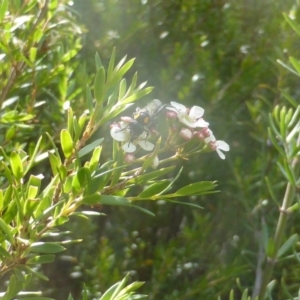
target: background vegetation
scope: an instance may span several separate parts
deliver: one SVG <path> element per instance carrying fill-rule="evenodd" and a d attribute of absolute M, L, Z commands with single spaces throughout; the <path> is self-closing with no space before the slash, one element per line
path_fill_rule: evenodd
<path fill-rule="evenodd" d="M 49 22 L 42 23 L 38 51 L 43 68 L 33 67 L 23 72 L 24 48 L 31 51 L 37 41 L 32 36 L 32 26 L 42 11 L 36 10 L 34 15 L 11 31 L 12 37 L 0 46 L 12 56 L 1 69 L 1 91 L 2 119 L 13 109 L 18 110 L 18 117 L 9 118 L 9 124 L 15 123 L 14 144 L 9 143 L 6 121 L 1 123 L 2 145 L 9 152 L 20 146 L 32 154 L 38 136 L 48 131 L 58 145 L 60 130 L 67 125 L 66 108 L 70 102 L 75 115 L 80 116 L 85 109 L 86 85 L 92 84 L 95 74 L 95 52 L 99 53 L 104 66 L 108 66 L 113 48 L 117 48 L 117 61 L 127 54 L 129 58 L 136 58 L 134 66 L 125 77 L 131 78 L 137 69 L 140 82 L 146 81 L 155 89 L 138 103 L 139 107 L 157 97 L 165 104 L 175 100 L 189 106 L 198 105 L 205 108 L 205 113 L 212 129 L 220 139 L 227 141 L 232 148 L 223 162 L 213 152 L 178 162 L 178 170 L 182 165 L 185 169 L 175 184 L 175 190 L 195 181 L 217 181 L 220 193 L 188 197 L 184 200 L 203 206 L 203 210 L 161 201 L 142 202 L 137 205 L 156 213 L 154 217 L 126 207 L 104 206 L 99 210 L 107 216 L 92 216 L 88 220 L 75 218 L 62 225 L 63 230 L 72 232 L 72 239 L 83 238 L 83 242 L 67 246 L 67 250 L 58 255 L 53 263 L 44 265 L 40 271 L 50 278 L 48 282 L 36 279 L 30 284 L 30 289 L 42 290 L 44 296 L 65 300 L 71 292 L 74 299 L 80 299 L 85 284 L 90 299 L 94 299 L 129 272 L 131 280 L 146 281 L 139 291 L 152 299 L 183 300 L 228 298 L 233 289 L 232 299 L 240 299 L 244 290 L 249 288 L 249 295 L 257 295 L 267 259 L 264 253 L 271 257 L 274 250 L 274 236 L 287 183 L 292 181 L 294 187 L 299 189 L 299 173 L 295 170 L 291 178 L 285 168 L 295 156 L 299 158 L 299 145 L 293 148 L 293 156 L 282 156 L 267 130 L 270 125 L 269 115 L 278 104 L 296 108 L 299 103 L 299 79 L 297 67 L 289 61 L 289 57 L 300 58 L 300 38 L 282 13 L 299 24 L 300 7 L 298 1 L 236 1 L 232 0 L 192 1 L 75 0 L 74 2 L 58 1 L 61 5 Z M 278 258 L 269 281 L 270 299 L 297 299 L 299 287 L 299 249 L 298 236 L 299 212 L 296 206 L 290 212 L 281 242 L 289 241 Z M 110 140 L 108 121 L 94 134 L 93 139 L 103 136 Z M 17 64 L 19 72 L 9 89 L 5 90 L 13 69 Z M 38 165 L 38 172 L 47 176 L 48 163 Z M 102 155 L 104 162 L 111 158 L 111 149 L 106 149 Z M 300 201 L 297 191 L 293 203 Z M 12 16 L 15 12 L 13 3 L 10 7 Z M 12 38 L 15 29 L 18 40 Z M 4 292 L 5 281 L 0 286 Z M 1 180 L 5 186 L 5 175 Z"/>

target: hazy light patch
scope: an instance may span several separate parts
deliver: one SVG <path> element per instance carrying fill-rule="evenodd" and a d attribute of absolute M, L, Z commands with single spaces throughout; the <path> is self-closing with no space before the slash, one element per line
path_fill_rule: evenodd
<path fill-rule="evenodd" d="M 247 54 L 250 52 L 248 51 L 250 47 L 249 45 L 242 45 L 240 48 L 240 52 L 246 54 Z"/>
<path fill-rule="evenodd" d="M 204 41 L 199 45 L 202 47 L 204 47 L 208 45 L 210 43 L 208 42 L 210 41 L 206 40 Z"/>
<path fill-rule="evenodd" d="M 63 109 L 66 110 L 70 107 L 70 101 L 65 101 L 63 105 Z"/>
<path fill-rule="evenodd" d="M 110 40 L 111 39 L 116 39 L 120 38 L 120 36 L 117 31 L 113 30 L 109 30 L 107 33 L 107 34 Z"/>
<path fill-rule="evenodd" d="M 192 77 L 192 81 L 195 82 L 199 80 L 204 78 L 204 75 L 200 73 L 196 74 L 195 73 Z"/>
<path fill-rule="evenodd" d="M 169 33 L 170 32 L 165 31 L 160 34 L 160 39 L 162 39 L 166 37 Z"/>

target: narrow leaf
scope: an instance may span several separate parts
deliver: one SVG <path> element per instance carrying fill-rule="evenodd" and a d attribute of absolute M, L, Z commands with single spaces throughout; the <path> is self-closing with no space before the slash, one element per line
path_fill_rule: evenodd
<path fill-rule="evenodd" d="M 73 141 L 69 131 L 65 129 L 64 128 L 61 132 L 60 138 L 63 152 L 66 158 L 72 157 L 71 156 L 73 152 Z"/>
<path fill-rule="evenodd" d="M 95 55 L 95 59 L 96 71 L 97 71 L 102 67 L 102 63 L 98 52 L 97 51 Z"/>
<path fill-rule="evenodd" d="M 283 13 L 283 15 L 285 19 L 294 30 L 299 36 L 300 34 L 300 26 L 285 13 Z"/>
<path fill-rule="evenodd" d="M 131 205 L 131 202 L 126 198 L 118 196 L 102 195 L 100 200 L 99 203 L 100 204 L 108 205 L 119 206 L 127 206 Z"/>
<path fill-rule="evenodd" d="M 104 100 L 105 88 L 105 71 L 104 67 L 101 67 L 97 72 L 94 83 L 94 94 L 98 105 L 102 104 Z"/>
<path fill-rule="evenodd" d="M 22 178 L 23 174 L 23 166 L 20 155 L 14 151 L 11 154 L 10 158 L 10 162 L 12 170 L 13 173 L 17 180 L 20 180 Z"/>
<path fill-rule="evenodd" d="M 178 190 L 175 194 L 175 195 L 180 196 L 194 195 L 198 195 L 214 189 L 216 185 L 215 182 L 204 181 L 202 182 L 198 182 L 190 184 Z"/>
<path fill-rule="evenodd" d="M 26 264 L 41 264 L 53 262 L 55 258 L 55 255 L 51 254 L 47 254 L 49 255 L 45 255 L 37 256 L 33 257 L 27 260 Z"/>
<path fill-rule="evenodd" d="M 293 247 L 298 240 L 298 235 L 296 234 L 294 234 L 288 238 L 286 242 L 282 245 L 278 251 L 277 256 L 277 258 L 279 258 L 283 256 L 289 249 Z"/>
<path fill-rule="evenodd" d="M 80 158 L 86 155 L 92 151 L 103 142 L 104 138 L 99 138 L 101 139 L 98 139 L 82 148 L 78 153 L 78 155 Z"/>
<path fill-rule="evenodd" d="M 35 242 L 37 243 L 33 243 L 27 250 L 28 252 L 45 253 L 57 253 L 61 252 L 65 250 L 65 248 L 58 244 L 50 242 Z"/>
<path fill-rule="evenodd" d="M 300 63 L 295 58 L 291 57 L 289 57 L 289 60 L 292 64 L 294 68 L 295 68 L 299 75 L 300 75 Z"/>

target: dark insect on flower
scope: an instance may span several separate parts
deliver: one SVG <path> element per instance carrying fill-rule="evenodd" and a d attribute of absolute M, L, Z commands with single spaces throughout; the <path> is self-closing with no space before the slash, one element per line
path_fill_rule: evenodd
<path fill-rule="evenodd" d="M 142 125 L 149 130 L 151 127 L 155 126 L 155 125 L 158 115 L 165 107 L 160 100 L 156 99 L 154 99 L 148 104 L 143 108 L 137 108 L 135 113 L 134 111 L 133 116 L 133 118 L 141 125 Z"/>
<path fill-rule="evenodd" d="M 121 121 L 127 124 L 120 127 L 122 128 L 116 131 L 114 129 L 112 133 L 113 135 L 118 134 L 115 138 L 126 142 L 127 148 L 133 147 L 132 144 L 140 143 L 144 143 L 143 146 L 145 150 L 149 151 L 153 144 L 147 141 L 151 131 L 152 132 L 155 131 L 155 127 L 157 122 L 158 115 L 166 106 L 162 104 L 160 100 L 154 99 L 147 105 L 143 108 L 137 108 L 132 117 L 121 117 Z M 123 138 L 121 132 L 128 132 L 130 135 L 126 137 L 125 133 Z M 124 150 L 128 152 L 128 148 Z M 150 148 L 146 149 L 145 148 Z"/>

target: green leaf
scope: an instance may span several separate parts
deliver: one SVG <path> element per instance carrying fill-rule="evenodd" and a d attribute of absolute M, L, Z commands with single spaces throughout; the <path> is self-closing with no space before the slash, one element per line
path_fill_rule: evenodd
<path fill-rule="evenodd" d="M 14 297 L 18 292 L 16 276 L 14 274 L 10 276 L 10 281 L 9 279 L 8 287 L 7 287 L 5 295 L 0 299 L 4 300 L 8 300 Z"/>
<path fill-rule="evenodd" d="M 80 158 L 86 155 L 92 151 L 104 141 L 104 138 L 100 138 L 96 140 L 90 144 L 87 145 L 81 149 L 78 153 L 78 155 Z"/>
<path fill-rule="evenodd" d="M 64 251 L 65 249 L 64 247 L 58 244 L 50 242 L 38 242 L 31 244 L 31 245 L 26 251 L 26 252 L 45 253 L 58 253 Z"/>
<path fill-rule="evenodd" d="M 288 70 L 292 73 L 298 76 L 300 76 L 300 74 L 299 74 L 293 69 L 289 66 L 280 60 L 278 59 L 276 60 L 277 62 L 278 63 L 282 66 Z"/>
<path fill-rule="evenodd" d="M 277 258 L 279 258 L 283 256 L 287 251 L 295 245 L 298 240 L 298 235 L 296 234 L 292 234 L 294 235 L 290 236 L 280 248 L 278 251 L 277 256 Z"/>
<path fill-rule="evenodd" d="M 100 158 L 101 154 L 102 148 L 101 146 L 96 146 L 94 150 L 91 158 L 89 164 L 89 168 L 91 173 L 92 173 L 96 170 L 99 163 Z"/>
<path fill-rule="evenodd" d="M 112 286 L 101 296 L 100 300 L 112 300 L 112 296 L 115 290 L 116 290 L 120 283 L 118 283 L 120 282 L 116 283 Z"/>
<path fill-rule="evenodd" d="M 53 262 L 55 258 L 55 255 L 51 254 L 47 254 L 49 255 L 45 255 L 35 256 L 27 260 L 26 264 L 43 264 Z"/>
<path fill-rule="evenodd" d="M 117 156 L 117 161 L 115 166 L 114 171 L 112 175 L 111 182 L 111 186 L 113 186 L 119 182 L 121 174 L 122 174 L 123 170 L 122 166 L 124 165 L 124 152 L 122 151 L 118 151 Z M 122 168 L 119 168 L 120 167 Z"/>
<path fill-rule="evenodd" d="M 75 56 L 78 52 L 78 50 L 77 49 L 73 49 L 69 51 L 63 55 L 62 60 L 61 62 L 63 63 L 67 62 Z"/>
<path fill-rule="evenodd" d="M 41 144 L 43 139 L 42 135 L 38 140 L 38 142 L 37 142 L 33 152 L 29 161 L 25 170 L 24 174 L 27 174 L 28 172 L 34 164 L 35 162 L 35 160 L 40 149 Z"/>
<path fill-rule="evenodd" d="M 3 0 L 1 1 L 0 12 L 0 21 L 1 23 L 4 19 L 5 15 L 8 10 L 8 0 Z"/>
<path fill-rule="evenodd" d="M 86 196 L 82 198 L 81 202 L 84 204 L 91 205 L 99 204 L 102 196 L 98 193 L 94 193 L 96 194 Z"/>
<path fill-rule="evenodd" d="M 268 128 L 268 133 L 273 145 L 282 156 L 285 157 L 285 155 L 284 150 L 280 147 L 278 142 L 272 130 L 270 129 L 272 128 Z"/>
<path fill-rule="evenodd" d="M 14 150 L 11 154 L 10 158 L 10 162 L 12 170 L 12 171 L 14 175 L 18 181 L 23 177 L 23 166 L 21 158 L 18 153 L 17 154 Z"/>
<path fill-rule="evenodd" d="M 31 199 L 29 198 L 25 200 L 24 209 L 24 216 L 28 217 L 28 220 L 31 217 L 36 210 L 36 209 L 40 203 L 40 199 Z"/>
<path fill-rule="evenodd" d="M 0 211 L 2 211 L 4 207 L 4 196 L 3 191 L 4 190 L 0 189 Z"/>
<path fill-rule="evenodd" d="M 6 131 L 5 138 L 6 141 L 10 141 L 15 137 L 16 131 L 16 126 L 14 125 L 12 126 Z"/>
<path fill-rule="evenodd" d="M 12 234 L 11 231 L 10 227 L 5 222 L 1 217 L 0 220 L 0 229 L 4 234 L 4 238 L 8 241 L 13 245 L 14 245 L 14 239 Z"/>
<path fill-rule="evenodd" d="M 35 47 L 31 47 L 29 53 L 29 58 L 30 62 L 34 62 L 36 58 L 37 52 L 37 48 Z"/>
<path fill-rule="evenodd" d="M 125 285 L 128 278 L 128 274 L 127 274 L 118 285 L 114 291 L 111 297 L 111 299 L 115 299 L 119 294 L 119 293 L 123 288 Z"/>
<path fill-rule="evenodd" d="M 127 79 L 123 78 L 120 83 L 119 88 L 119 93 L 118 100 L 120 101 L 123 97 L 125 95 L 127 86 L 126 80 Z"/>
<path fill-rule="evenodd" d="M 242 296 L 241 300 L 247 300 L 248 296 L 248 289 L 245 289 L 242 295 Z"/>
<path fill-rule="evenodd" d="M 36 271 L 30 267 L 26 265 L 24 266 L 27 271 L 33 274 L 37 277 L 45 281 L 49 281 L 48 277 L 47 277 L 43 274 L 39 272 Z"/>
<path fill-rule="evenodd" d="M 83 113 L 79 118 L 78 123 L 78 131 L 75 136 L 75 137 L 76 142 L 81 135 L 85 128 L 85 125 L 88 118 L 87 114 Z"/>
<path fill-rule="evenodd" d="M 34 7 L 37 3 L 37 0 L 31 0 L 24 8 L 22 11 L 23 15 L 24 14 L 34 8 Z"/>
<path fill-rule="evenodd" d="M 99 204 L 107 205 L 120 206 L 127 206 L 131 205 L 131 202 L 126 198 L 118 196 L 102 195 L 101 196 L 101 200 L 100 198 Z"/>
<path fill-rule="evenodd" d="M 111 55 L 111 56 L 108 67 L 107 76 L 107 80 L 109 81 L 113 72 L 114 69 L 115 57 L 116 52 L 114 47 L 112 54 Z"/>
<path fill-rule="evenodd" d="M 24 297 L 18 299 L 22 300 L 20 299 L 25 300 L 55 300 L 54 298 L 44 297 L 38 296 L 34 296 L 36 297 Z"/>
<path fill-rule="evenodd" d="M 151 185 L 142 191 L 138 196 L 138 197 L 143 198 L 149 198 L 154 195 L 158 194 L 164 190 L 165 190 L 167 186 L 168 186 L 170 182 L 167 180 L 161 180 L 163 181 L 156 182 Z"/>
<path fill-rule="evenodd" d="M 74 300 L 74 299 L 70 293 L 67 300 Z"/>
<path fill-rule="evenodd" d="M 153 87 L 148 87 L 144 89 L 136 92 L 134 92 L 134 94 L 128 97 L 123 100 L 122 99 L 122 104 L 125 104 L 137 101 L 139 99 L 149 94 L 153 89 Z"/>
<path fill-rule="evenodd" d="M 139 175 L 139 176 L 132 179 L 128 180 L 128 183 L 141 184 L 148 183 L 150 180 L 155 179 L 168 173 L 172 171 L 177 166 L 169 166 L 171 167 L 162 168 L 158 170 L 153 171 L 145 174 Z"/>
<path fill-rule="evenodd" d="M 283 13 L 283 15 L 285 19 L 294 30 L 299 36 L 300 34 L 300 26 L 285 13 Z"/>
<path fill-rule="evenodd" d="M 115 85 L 119 83 L 119 80 L 120 82 L 122 78 L 131 67 L 133 64 L 135 60 L 136 59 L 131 59 L 118 70 L 116 66 L 116 73 L 114 73 L 107 85 L 107 89 L 111 88 Z"/>
<path fill-rule="evenodd" d="M 2 258 L 6 258 L 11 259 L 11 256 L 9 252 L 0 245 L 0 257 Z"/>
<path fill-rule="evenodd" d="M 300 75 L 300 63 L 295 58 L 291 57 L 289 57 L 289 59 L 293 66 L 295 68 L 299 75 Z"/>
<path fill-rule="evenodd" d="M 199 195 L 203 194 L 214 189 L 216 185 L 215 182 L 205 181 L 201 181 L 203 182 L 198 182 L 190 184 L 178 190 L 174 195 L 179 196 Z"/>
<path fill-rule="evenodd" d="M 96 71 L 97 71 L 102 67 L 102 63 L 99 55 L 97 51 L 95 55 L 95 59 Z"/>
<path fill-rule="evenodd" d="M 61 167 L 61 162 L 59 158 L 58 159 L 56 155 L 55 155 L 49 151 L 48 150 L 48 155 L 51 168 L 53 175 L 59 174 L 58 173 L 60 165 Z"/>
<path fill-rule="evenodd" d="M 120 297 L 122 295 L 128 294 L 138 289 L 143 285 L 144 285 L 144 282 L 140 282 L 136 281 L 137 282 L 134 282 L 128 285 L 119 292 L 118 296 Z"/>
<path fill-rule="evenodd" d="M 200 209 L 202 209 L 204 208 L 196 204 L 188 202 L 178 201 L 167 199 L 165 200 L 172 203 L 174 203 L 184 205 L 189 206 Z"/>
<path fill-rule="evenodd" d="M 153 217 L 155 217 L 155 214 L 152 212 L 142 207 L 135 205 L 131 204 L 131 208 L 132 207 L 140 211 Z"/>
<path fill-rule="evenodd" d="M 68 110 L 68 115 L 67 122 L 68 120 L 68 125 L 67 127 L 70 134 L 71 135 L 73 135 L 74 124 L 73 126 L 74 118 L 73 111 L 71 107 L 69 107 Z"/>
<path fill-rule="evenodd" d="M 90 113 L 90 115 L 92 115 L 94 111 L 93 99 L 92 94 L 92 93 L 89 86 L 87 86 L 86 89 L 86 100 L 88 109 Z"/>
<path fill-rule="evenodd" d="M 72 157 L 71 156 L 73 152 L 73 141 L 69 131 L 65 129 L 64 128 L 61 132 L 60 139 L 62 147 L 63 152 L 66 158 Z"/>
<path fill-rule="evenodd" d="M 101 67 L 97 72 L 94 83 L 94 93 L 97 103 L 97 105 L 99 105 L 103 103 L 105 94 L 105 71 L 104 67 Z"/>
<path fill-rule="evenodd" d="M 79 170 L 73 178 L 72 183 L 72 187 L 75 192 L 76 193 L 77 193 L 82 190 L 87 186 L 88 186 L 91 178 L 89 169 L 85 167 L 84 167 L 80 169 Z"/>

